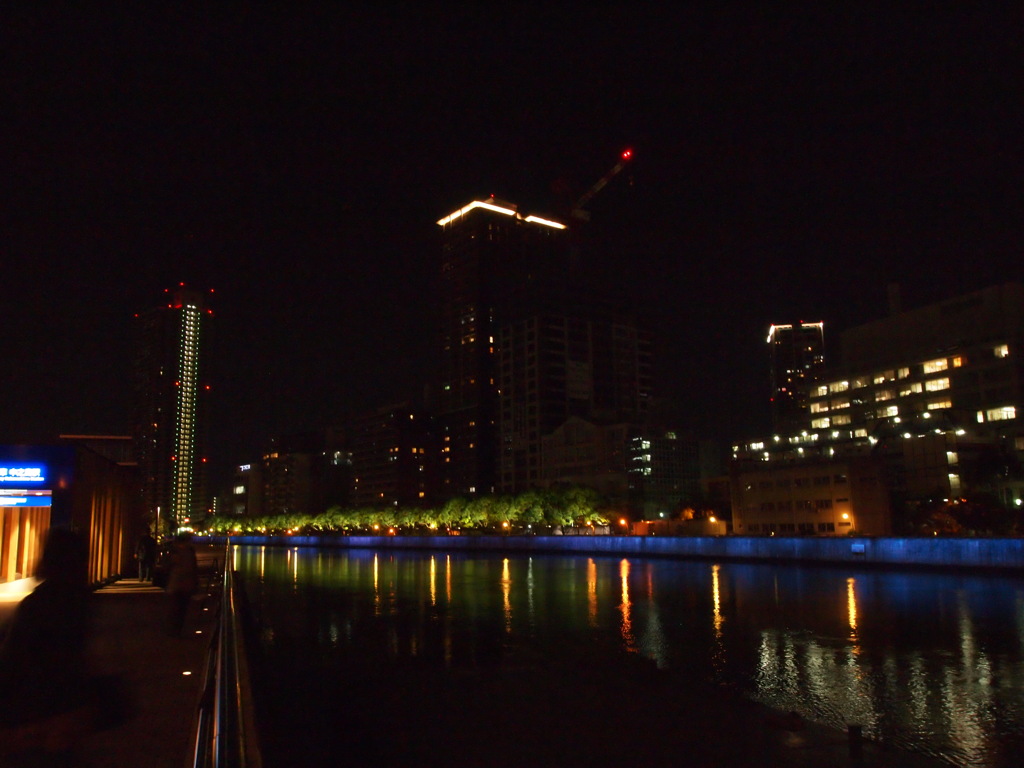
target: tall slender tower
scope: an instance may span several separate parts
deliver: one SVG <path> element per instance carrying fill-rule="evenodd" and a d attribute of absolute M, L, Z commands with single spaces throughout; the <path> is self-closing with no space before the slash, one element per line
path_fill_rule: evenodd
<path fill-rule="evenodd" d="M 137 456 L 141 472 L 143 501 L 149 524 L 163 532 L 172 532 L 203 515 L 206 503 L 206 443 L 209 389 L 209 328 L 212 315 L 207 294 L 189 288 L 183 283 L 174 289 L 167 289 L 166 304 L 138 315 L 138 341 L 135 380 L 136 403 L 135 434 Z"/>
<path fill-rule="evenodd" d="M 816 381 L 825 362 L 823 322 L 806 323 L 799 322 L 795 324 L 771 325 L 768 334 L 771 363 L 771 394 L 773 429 L 777 432 L 798 428 L 805 422 L 810 385 Z"/>

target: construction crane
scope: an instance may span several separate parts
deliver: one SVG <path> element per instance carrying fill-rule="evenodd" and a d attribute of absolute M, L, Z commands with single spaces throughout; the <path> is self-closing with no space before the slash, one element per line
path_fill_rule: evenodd
<path fill-rule="evenodd" d="M 633 154 L 632 150 L 628 148 L 621 152 L 618 161 L 605 176 L 599 180 L 583 195 L 577 200 L 570 210 L 571 217 L 584 221 L 590 221 L 590 213 L 584 209 L 584 206 L 618 174 L 632 158 Z"/>

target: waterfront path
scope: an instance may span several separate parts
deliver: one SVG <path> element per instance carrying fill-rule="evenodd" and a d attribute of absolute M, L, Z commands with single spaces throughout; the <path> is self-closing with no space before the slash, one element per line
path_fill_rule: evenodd
<path fill-rule="evenodd" d="M 222 559 L 222 548 L 198 548 L 202 588 L 193 598 L 182 635 L 173 637 L 168 634 L 169 599 L 164 590 L 131 578 L 117 580 L 95 591 L 94 636 L 90 655 L 95 673 L 115 675 L 123 682 L 129 705 L 126 719 L 116 726 L 92 735 L 81 745 L 75 765 L 84 768 L 123 768 L 128 765 L 149 768 L 183 768 L 191 763 L 192 733 L 219 596 L 216 586 L 210 587 L 209 573 Z M 16 600 L 0 600 L 0 623 L 12 615 Z"/>

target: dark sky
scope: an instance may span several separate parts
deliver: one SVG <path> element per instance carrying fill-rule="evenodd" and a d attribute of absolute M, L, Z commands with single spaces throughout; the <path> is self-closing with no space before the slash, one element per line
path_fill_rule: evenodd
<path fill-rule="evenodd" d="M 633 146 L 636 160 L 592 201 L 587 256 L 594 271 L 647 309 L 658 333 L 659 393 L 679 399 L 698 433 L 726 441 L 765 430 L 768 424 L 766 327 L 772 322 L 824 319 L 831 342 L 841 329 L 885 314 L 887 283 L 899 282 L 908 307 L 1021 276 L 1024 207 L 1022 10 L 975 4 L 911 13 L 859 4 L 841 13 L 813 4 L 797 12 L 721 10 L 718 3 L 691 3 L 681 10 L 491 4 L 486 6 L 382 4 L 263 8 L 115 4 L 93 7 L 23 4 L 0 11 L 0 160 L 5 198 L 0 206 L 0 299 L 4 363 L 0 368 L 0 442 L 51 440 L 59 432 L 127 433 L 131 318 L 179 281 L 216 290 L 217 351 L 214 449 L 217 462 L 248 460 L 270 435 L 333 424 L 350 411 L 419 394 L 430 353 L 430 286 L 437 268 L 436 220 L 473 198 L 492 193 L 539 213 L 557 211 L 556 188 L 579 195 L 611 168 L 621 148 Z"/>

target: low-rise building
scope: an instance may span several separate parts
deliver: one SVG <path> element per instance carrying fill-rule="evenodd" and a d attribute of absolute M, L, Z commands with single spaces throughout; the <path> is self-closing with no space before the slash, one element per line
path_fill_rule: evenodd
<path fill-rule="evenodd" d="M 736 464 L 731 484 L 732 508 L 732 533 L 739 535 L 840 535 L 854 533 L 865 535 L 891 535 L 891 515 L 890 496 L 885 481 L 885 466 L 871 455 L 840 460 L 807 460 L 790 463 L 770 462 L 752 465 Z"/>

